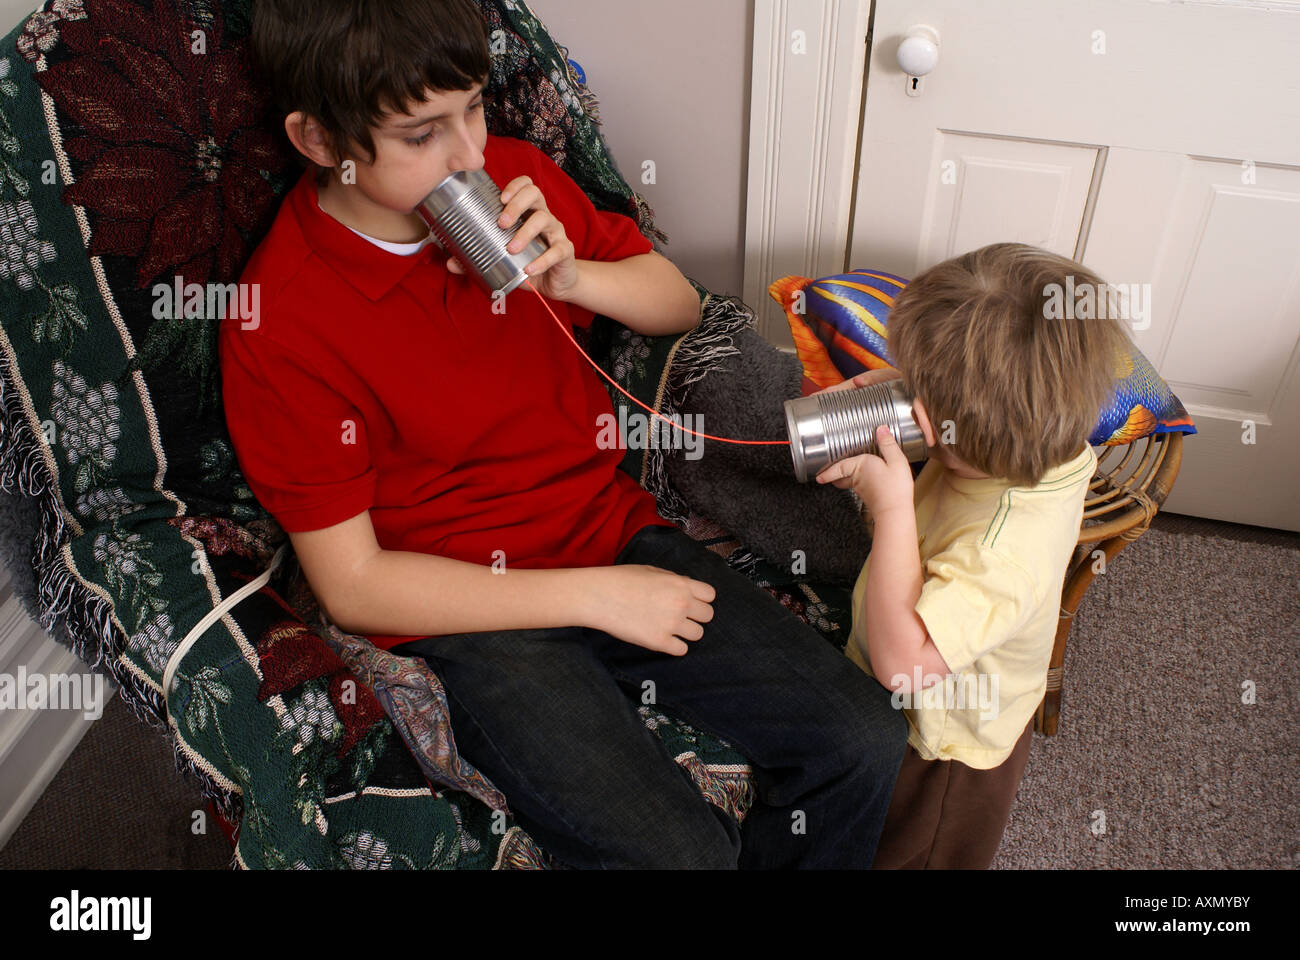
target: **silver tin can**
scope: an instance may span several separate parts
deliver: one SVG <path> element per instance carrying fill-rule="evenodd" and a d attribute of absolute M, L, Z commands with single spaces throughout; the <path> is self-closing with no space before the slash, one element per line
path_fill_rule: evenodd
<path fill-rule="evenodd" d="M 833 391 L 785 401 L 786 422 L 795 473 L 799 482 L 806 482 L 837 461 L 864 453 L 876 453 L 875 432 L 879 425 L 886 425 L 909 462 L 922 462 L 928 457 L 924 436 L 912 416 L 912 399 L 905 389 L 900 378 L 865 387 Z"/>
<path fill-rule="evenodd" d="M 534 238 L 520 253 L 512 254 L 505 249 L 532 211 L 526 212 L 508 229 L 503 230 L 497 224 L 504 206 L 500 201 L 501 189 L 485 170 L 457 171 L 446 178 L 417 206 L 416 211 L 427 224 L 441 248 L 457 259 L 491 294 L 497 291 L 508 294 L 529 278 L 523 269 L 544 253 L 548 247 L 540 236 Z"/>

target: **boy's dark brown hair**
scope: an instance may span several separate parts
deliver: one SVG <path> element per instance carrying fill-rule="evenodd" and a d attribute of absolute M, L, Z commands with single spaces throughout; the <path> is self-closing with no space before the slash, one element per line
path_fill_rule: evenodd
<path fill-rule="evenodd" d="M 915 396 L 920 397 L 941 441 L 946 420 L 953 423 L 952 452 L 979 471 L 1023 486 L 1037 483 L 1048 470 L 1078 455 L 1112 392 L 1119 352 L 1128 349 L 1128 336 L 1111 311 L 1105 319 L 1060 319 L 1048 308 L 1052 290 L 1063 291 L 1070 276 L 1076 291 L 1091 283 L 1098 297 L 1110 296 L 1103 281 L 1076 261 L 1022 243 L 998 243 L 943 261 L 916 277 L 898 294 L 890 311 L 888 340 L 892 359 Z"/>
<path fill-rule="evenodd" d="M 298 110 L 315 118 L 328 134 L 338 162 L 359 149 L 373 163 L 375 152 L 370 130 L 382 117 L 423 99 L 428 91 L 468 91 L 488 77 L 490 62 L 486 25 L 480 9 L 470 0 L 254 0 L 250 43 L 252 54 L 279 113 L 278 120 Z"/>

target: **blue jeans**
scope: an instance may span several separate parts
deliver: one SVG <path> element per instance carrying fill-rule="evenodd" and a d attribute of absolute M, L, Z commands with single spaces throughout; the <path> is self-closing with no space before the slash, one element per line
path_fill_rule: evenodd
<path fill-rule="evenodd" d="M 714 618 L 682 658 L 651 651 L 587 627 L 529 629 L 432 636 L 397 646 L 394 653 L 425 658 L 445 684 L 457 749 L 503 791 L 519 823 L 561 863 L 582 868 L 868 868 L 872 862 L 906 746 L 906 719 L 890 705 L 889 693 L 816 632 L 717 555 L 675 527 L 647 526 L 636 533 L 614 562 L 652 565 L 708 582 L 715 588 Z M 753 764 L 757 797 L 742 826 L 707 800 L 636 713 L 643 682 L 653 681 L 656 707 L 734 744 Z"/>

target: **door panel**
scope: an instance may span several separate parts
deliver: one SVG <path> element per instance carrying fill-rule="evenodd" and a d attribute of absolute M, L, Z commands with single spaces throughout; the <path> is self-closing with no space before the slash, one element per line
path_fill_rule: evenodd
<path fill-rule="evenodd" d="M 1000 241 L 1019 241 L 1072 257 L 1080 234 L 1092 178 L 1100 152 L 1093 147 L 975 135 L 951 131 L 938 131 L 937 141 L 939 180 L 931 183 L 922 246 L 928 262 L 938 262 L 959 253 Z M 956 189 L 943 189 L 951 183 Z"/>
<path fill-rule="evenodd" d="M 1165 509 L 1220 519 L 1300 530 L 1300 341 L 1300 5 L 1042 0 L 876 0 L 849 266 L 878 268 L 910 276 L 954 254 L 1001 240 L 1019 240 L 1076 258 L 1108 281 L 1150 291 L 1149 313 L 1128 322 L 1129 334 L 1185 403 L 1200 432 L 1185 443 L 1182 470 Z M 928 24 L 940 33 L 938 65 L 917 86 L 896 65 L 898 43 L 913 24 Z"/>

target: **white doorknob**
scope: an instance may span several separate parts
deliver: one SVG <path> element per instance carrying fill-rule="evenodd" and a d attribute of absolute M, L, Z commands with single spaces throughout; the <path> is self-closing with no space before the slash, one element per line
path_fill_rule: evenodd
<path fill-rule="evenodd" d="M 936 29 L 927 25 L 919 24 L 911 27 L 907 30 L 898 48 L 897 55 L 898 64 L 906 75 L 921 77 L 931 72 L 938 63 L 939 55 L 939 35 Z"/>

